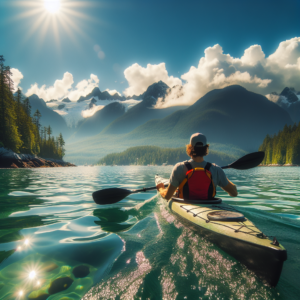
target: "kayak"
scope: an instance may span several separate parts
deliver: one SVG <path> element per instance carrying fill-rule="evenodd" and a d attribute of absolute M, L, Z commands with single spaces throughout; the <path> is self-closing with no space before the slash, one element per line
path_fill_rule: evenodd
<path fill-rule="evenodd" d="M 272 286 L 276 286 L 280 277 L 284 261 L 287 259 L 287 251 L 275 238 L 272 240 L 261 232 L 255 225 L 242 214 L 233 207 L 224 203 L 218 197 L 214 200 L 184 200 L 174 196 L 166 203 L 170 211 L 178 218 L 180 222 L 194 230 L 202 236 L 203 236 L 243 264 L 261 278 L 263 282 Z M 155 184 L 161 183 L 168 184 L 168 180 L 157 175 L 155 177 Z"/>

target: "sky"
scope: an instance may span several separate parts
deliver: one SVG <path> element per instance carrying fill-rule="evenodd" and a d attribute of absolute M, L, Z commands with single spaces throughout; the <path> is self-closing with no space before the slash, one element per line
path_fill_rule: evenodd
<path fill-rule="evenodd" d="M 170 86 L 183 85 L 184 96 L 179 99 L 173 95 L 169 97 L 177 100 L 176 104 L 191 104 L 212 89 L 224 87 L 231 84 L 239 84 L 252 91 L 266 95 L 273 91 L 280 92 L 286 86 L 291 86 L 300 92 L 300 0 L 279 1 L 275 0 L 227 0 L 204 1 L 200 0 L 111 0 L 107 1 L 71 0 L 0 0 L 0 54 L 5 56 L 5 64 L 12 68 L 15 87 L 20 87 L 27 96 L 34 93 L 46 101 L 68 97 L 74 101 L 90 92 L 97 85 L 101 91 L 117 92 L 126 96 L 142 94 L 150 84 L 161 80 Z M 50 12 L 58 7 L 57 12 Z"/>

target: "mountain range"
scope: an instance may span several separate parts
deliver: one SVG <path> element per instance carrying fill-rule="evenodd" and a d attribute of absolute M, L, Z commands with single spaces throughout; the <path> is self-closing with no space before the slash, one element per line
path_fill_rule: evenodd
<path fill-rule="evenodd" d="M 149 86 L 145 92 L 139 96 L 134 96 L 137 100 L 130 106 L 126 105 L 129 100 L 116 94 L 114 99 L 107 91 L 101 92 L 97 87 L 88 95 L 72 103 L 67 97 L 61 101 L 52 100 L 48 105 L 41 99 L 35 95 L 29 97 L 32 108 L 32 114 L 38 108 L 42 115 L 41 122 L 43 126 L 51 125 L 54 134 L 62 132 L 67 143 L 66 159 L 76 163 L 94 162 L 110 152 L 122 151 L 129 147 L 141 145 L 154 145 L 164 147 L 179 147 L 188 143 L 189 136 L 196 131 L 206 134 L 211 144 L 219 150 L 223 150 L 229 154 L 233 152 L 238 153 L 256 151 L 267 134 L 271 135 L 277 133 L 285 124 L 292 125 L 299 114 L 293 112 L 300 102 L 297 93 L 291 88 L 284 89 L 280 95 L 273 93 L 280 101 L 271 101 L 261 95 L 251 92 L 240 86 L 235 85 L 220 89 L 212 90 L 190 106 L 176 106 L 159 109 L 155 107 L 158 98 L 163 99 L 171 90 L 164 82 L 160 81 Z M 87 111 L 100 108 L 90 117 L 81 119 L 75 128 L 68 127 L 64 117 L 61 113 L 67 113 L 76 108 L 79 114 L 83 110 Z M 288 109 L 293 106 L 293 110 Z"/>

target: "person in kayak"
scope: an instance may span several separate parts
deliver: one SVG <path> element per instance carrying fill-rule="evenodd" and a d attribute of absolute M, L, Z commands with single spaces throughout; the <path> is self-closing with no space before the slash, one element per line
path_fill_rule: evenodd
<path fill-rule="evenodd" d="M 232 197 L 236 197 L 238 194 L 236 186 L 227 178 L 222 168 L 214 164 L 206 162 L 203 157 L 209 154 L 209 145 L 204 134 L 196 133 L 190 137 L 190 143 L 186 147 L 186 153 L 192 158 L 188 161 L 177 163 L 174 167 L 170 179 L 169 187 L 165 188 L 163 183 L 159 183 L 156 187 L 163 198 L 167 200 L 171 199 L 175 192 L 177 197 L 185 199 L 214 199 L 216 192 L 216 186 L 218 185 Z"/>

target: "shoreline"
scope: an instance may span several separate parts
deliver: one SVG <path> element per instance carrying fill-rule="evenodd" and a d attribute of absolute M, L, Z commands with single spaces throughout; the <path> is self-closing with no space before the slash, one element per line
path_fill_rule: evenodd
<path fill-rule="evenodd" d="M 18 154 L 10 150 L 6 149 L 2 147 L 0 149 L 0 169 L 6 169 L 29 168 L 38 168 L 61 167 L 77 167 L 74 164 L 57 159 L 47 158 L 41 158 L 37 156 L 29 154 Z"/>

